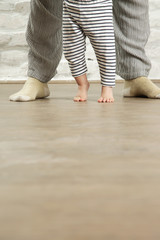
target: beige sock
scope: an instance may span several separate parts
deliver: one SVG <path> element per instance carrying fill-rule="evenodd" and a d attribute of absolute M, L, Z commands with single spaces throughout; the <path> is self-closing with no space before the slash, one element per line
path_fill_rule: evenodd
<path fill-rule="evenodd" d="M 40 98 L 44 98 L 50 95 L 49 89 L 47 83 L 43 83 L 36 79 L 32 78 L 29 77 L 27 81 L 25 83 L 22 89 L 18 92 L 10 96 L 9 99 L 11 101 L 18 101 L 22 102 L 33 101 L 36 99 Z"/>
<path fill-rule="evenodd" d="M 131 80 L 129 80 L 125 81 L 123 95 L 125 97 L 136 97 L 145 96 L 149 98 L 153 98 L 156 99 L 160 98 L 160 88 L 159 88 L 150 80 L 146 77 L 138 77 L 138 78 Z"/>

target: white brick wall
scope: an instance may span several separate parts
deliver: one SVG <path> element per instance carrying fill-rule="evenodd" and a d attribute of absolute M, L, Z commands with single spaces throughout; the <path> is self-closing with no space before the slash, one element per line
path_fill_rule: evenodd
<path fill-rule="evenodd" d="M 25 31 L 28 17 L 29 9 L 29 0 L 0 0 L 0 80 L 6 80 L 8 79 L 13 80 L 26 79 L 27 59 L 27 53 L 28 49 L 27 44 L 25 40 Z"/>
<path fill-rule="evenodd" d="M 0 81 L 9 80 L 24 80 L 28 77 L 26 76 L 27 68 L 27 56 L 28 48 L 25 39 L 25 32 L 28 18 L 29 10 L 29 0 L 0 0 Z M 160 79 L 160 15 L 160 0 L 150 0 L 150 9 L 151 31 L 151 35 L 146 49 L 147 53 L 150 58 L 152 62 L 152 70 L 150 76 L 153 79 Z M 97 69 L 97 64 L 95 56 L 91 47 L 88 42 L 86 57 L 89 71 L 88 72 L 89 79 L 95 80 L 99 80 L 99 75 Z M 54 79 L 59 80 L 65 80 L 72 79 L 67 63 L 63 57 L 58 68 L 58 73 Z"/>

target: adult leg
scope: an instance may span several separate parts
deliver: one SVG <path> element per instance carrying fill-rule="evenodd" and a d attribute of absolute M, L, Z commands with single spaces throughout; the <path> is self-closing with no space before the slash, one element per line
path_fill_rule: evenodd
<path fill-rule="evenodd" d="M 148 0 L 127 0 L 113 0 L 114 25 L 115 27 L 116 48 L 117 58 L 117 74 L 126 80 L 125 83 L 124 96 L 139 96 L 143 95 L 152 98 L 160 98 L 160 89 L 155 85 L 147 78 L 151 67 L 151 63 L 145 53 L 145 46 L 148 40 L 149 34 L 149 5 Z"/>
<path fill-rule="evenodd" d="M 25 84 L 22 90 L 15 94 L 10 96 L 10 100 L 15 101 L 29 101 L 34 100 L 38 98 L 43 98 L 49 96 L 49 91 L 47 83 L 56 73 L 56 69 L 58 65 L 61 58 L 62 52 L 62 0 L 31 0 L 31 11 L 28 23 L 26 38 L 29 46 L 28 63 L 28 79 Z"/>

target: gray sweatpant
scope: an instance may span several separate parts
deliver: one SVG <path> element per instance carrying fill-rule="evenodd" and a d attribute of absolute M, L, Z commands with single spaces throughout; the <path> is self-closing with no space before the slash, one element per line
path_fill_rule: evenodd
<path fill-rule="evenodd" d="M 151 66 L 151 64 L 145 53 L 145 48 L 149 35 L 149 11 L 148 0 L 113 0 L 113 4 L 114 24 L 116 45 L 117 65 L 116 73 L 123 78 L 129 80 L 141 76 L 148 76 Z M 31 11 L 26 34 L 26 38 L 29 46 L 28 63 L 28 76 L 35 78 L 43 82 L 48 82 L 56 73 L 56 69 L 61 58 L 62 52 L 62 0 L 31 0 Z"/>

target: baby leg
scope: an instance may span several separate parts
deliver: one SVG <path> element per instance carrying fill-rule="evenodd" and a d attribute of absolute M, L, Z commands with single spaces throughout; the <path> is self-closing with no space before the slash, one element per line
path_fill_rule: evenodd
<path fill-rule="evenodd" d="M 83 102 L 87 100 L 87 95 L 89 87 L 90 86 L 88 81 L 87 78 L 86 74 L 84 74 L 78 77 L 75 77 L 75 79 L 78 85 L 78 92 L 76 96 L 74 97 L 74 101 L 77 102 Z"/>
<path fill-rule="evenodd" d="M 114 31 L 113 27 L 112 6 L 112 1 L 106 1 L 106 3 L 103 2 L 99 4 L 98 11 L 97 13 L 97 7 L 95 12 L 94 14 L 94 9 L 93 7 L 92 14 L 90 17 L 91 18 L 91 22 L 90 26 L 88 26 L 87 32 L 96 55 L 100 70 L 101 81 L 102 87 L 101 96 L 98 100 L 98 102 L 114 102 L 113 94 L 112 89 L 115 85 L 115 81 L 116 59 L 115 46 Z M 98 22 L 97 20 L 98 17 Z"/>
<path fill-rule="evenodd" d="M 88 100 L 87 99 L 87 95 L 89 87 L 89 82 L 88 82 L 86 74 L 87 70 L 85 58 L 85 54 L 86 46 L 85 39 L 86 37 L 84 33 L 76 21 L 79 15 L 73 8 L 76 8 L 76 4 L 73 6 L 67 7 L 67 4 L 64 3 L 63 12 L 63 43 L 64 55 L 68 62 L 72 75 L 75 79 L 78 85 L 78 92 L 76 96 L 74 97 L 74 101 L 79 102 Z M 71 11 L 71 9 L 75 12 L 73 17 L 71 19 L 71 12 L 69 15 L 69 11 Z"/>

